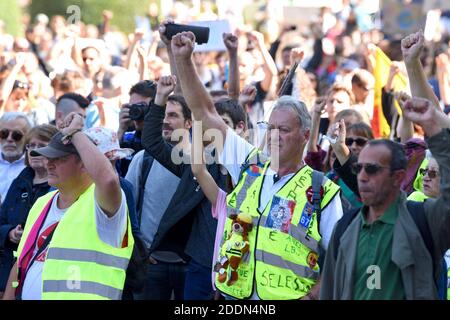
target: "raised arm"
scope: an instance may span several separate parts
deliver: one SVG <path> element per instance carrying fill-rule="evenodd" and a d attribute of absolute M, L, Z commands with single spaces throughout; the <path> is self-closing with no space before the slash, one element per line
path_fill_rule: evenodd
<path fill-rule="evenodd" d="M 102 36 L 103 36 L 109 32 L 110 31 L 111 23 L 110 23 L 114 15 L 112 11 L 108 10 L 104 10 L 102 13 L 103 24 L 101 25 L 100 32 Z"/>
<path fill-rule="evenodd" d="M 124 67 L 127 69 L 134 68 L 133 60 L 133 56 L 137 45 L 139 41 L 143 38 L 144 34 L 143 30 L 137 29 L 136 29 L 133 35 L 133 39 L 131 41 L 127 50 L 126 58 L 124 63 Z"/>
<path fill-rule="evenodd" d="M 243 110 L 247 110 L 247 108 L 251 106 L 254 101 L 256 97 L 257 92 L 257 88 L 253 85 L 249 84 L 244 87 L 239 95 L 238 101 L 240 105 L 245 109 Z"/>
<path fill-rule="evenodd" d="M 230 33 L 223 33 L 223 41 L 227 49 L 228 54 L 229 58 L 229 67 L 228 90 L 228 94 L 231 99 L 235 100 L 239 100 L 240 86 L 239 66 L 238 59 L 238 37 Z"/>
<path fill-rule="evenodd" d="M 158 80 L 157 91 L 154 103 L 151 103 L 149 112 L 145 115 L 144 126 L 141 139 L 142 144 L 146 151 L 156 160 L 167 169 L 180 178 L 182 174 L 182 164 L 175 164 L 172 160 L 172 155 L 173 147 L 169 144 L 165 142 L 162 136 L 163 124 L 165 113 L 165 107 L 167 102 L 167 98 L 174 89 L 176 85 L 176 77 L 172 76 L 163 76 Z"/>
<path fill-rule="evenodd" d="M 403 113 L 406 118 L 422 127 L 427 137 L 426 141 L 431 152 L 439 165 L 440 177 L 440 196 L 436 199 L 430 199 L 425 202 L 425 210 L 436 250 L 440 253 L 438 256 L 442 256 L 450 246 L 450 132 L 441 125 L 441 118 L 443 113 L 435 109 L 432 105 L 431 101 L 421 98 L 414 98 L 406 102 L 403 106 Z"/>
<path fill-rule="evenodd" d="M 203 131 L 213 128 L 221 131 L 223 137 L 226 137 L 226 133 L 228 127 L 219 115 L 216 110 L 210 96 L 201 82 L 197 73 L 191 57 L 194 49 L 195 35 L 191 32 L 183 32 L 176 35 L 172 38 L 172 50 L 175 58 L 176 66 L 178 73 L 178 80 L 181 84 L 183 95 L 189 107 L 194 115 L 194 118 L 202 122 Z"/>
<path fill-rule="evenodd" d="M 409 139 L 413 138 L 414 133 L 414 129 L 413 124 L 409 119 L 404 117 L 405 116 L 401 116 L 397 127 L 397 131 L 398 135 L 400 138 L 401 143 L 406 143 Z M 411 98 L 406 94 L 407 93 L 401 92 L 399 93 L 394 93 L 394 97 L 398 102 L 401 107 L 403 107 L 404 103 Z"/>
<path fill-rule="evenodd" d="M 265 45 L 264 40 L 263 34 L 253 30 L 250 34 L 250 38 L 256 41 L 256 45 L 258 49 L 261 53 L 263 58 L 263 68 L 265 76 L 261 83 L 261 88 L 267 93 L 271 88 L 272 84 L 276 78 L 277 74 L 277 68 L 275 63 Z"/>
<path fill-rule="evenodd" d="M 98 204 L 108 217 L 113 217 L 120 207 L 122 194 L 118 176 L 116 171 L 108 160 L 82 131 L 84 124 L 84 119 L 79 114 L 72 112 L 64 119 L 64 128 L 60 131 L 65 135 L 70 134 L 77 130 L 72 136 L 71 142 L 77 150 L 81 158 L 84 167 L 95 184 L 95 197 Z"/>
<path fill-rule="evenodd" d="M 219 191 L 219 187 L 207 169 L 204 160 L 203 135 L 201 128 L 201 123 L 194 120 L 192 128 L 191 158 L 191 167 L 192 171 L 198 182 L 203 192 L 210 202 L 214 205 L 217 201 Z"/>
<path fill-rule="evenodd" d="M 345 164 L 349 159 L 351 154 L 349 148 L 345 143 L 346 133 L 345 121 L 341 118 L 340 122 L 334 124 L 331 128 L 332 135 L 331 133 L 332 138 L 336 138 L 336 143 L 331 143 L 331 146 L 335 154 L 337 159 L 341 165 L 341 166 Z"/>
<path fill-rule="evenodd" d="M 439 88 L 441 99 L 445 106 L 450 105 L 450 65 L 448 56 L 445 52 L 436 57 L 436 76 L 438 80 Z"/>
<path fill-rule="evenodd" d="M 13 89 L 15 80 L 17 79 L 17 75 L 18 75 L 25 62 L 26 57 L 24 53 L 18 53 L 16 56 L 15 60 L 16 62 L 8 76 L 5 78 L 0 87 L 1 94 L 1 98 L 0 103 L 1 101 L 0 111 L 4 111 L 3 110 L 10 95 Z"/>
<path fill-rule="evenodd" d="M 142 48 L 141 46 L 136 49 L 138 54 L 139 62 L 138 72 L 139 74 L 139 81 L 143 81 L 144 80 L 149 79 L 147 63 L 147 56 L 145 51 L 143 47 Z"/>
<path fill-rule="evenodd" d="M 319 135 L 319 130 L 321 114 L 322 114 L 326 104 L 326 100 L 324 99 L 317 99 L 315 104 L 313 107 L 313 109 L 311 125 L 310 137 L 308 145 L 308 152 L 317 152 L 319 151 L 317 147 Z"/>
<path fill-rule="evenodd" d="M 410 83 L 411 93 L 413 97 L 419 97 L 430 100 L 432 102 L 436 109 L 440 110 L 439 101 L 427 81 L 427 78 L 420 60 L 420 55 L 424 47 L 424 36 L 421 29 L 419 32 L 409 35 L 401 41 L 401 47 Z"/>
<path fill-rule="evenodd" d="M 173 24 L 174 20 L 168 19 L 164 21 L 160 24 L 159 31 L 160 38 L 162 41 L 166 46 L 169 59 L 171 73 L 172 75 L 177 77 L 178 80 L 178 74 L 174 55 L 172 49 L 172 44 L 171 46 L 172 41 L 168 39 L 165 35 L 166 25 L 169 24 Z M 183 95 L 181 85 L 178 81 L 174 91 L 174 94 L 179 95 Z"/>

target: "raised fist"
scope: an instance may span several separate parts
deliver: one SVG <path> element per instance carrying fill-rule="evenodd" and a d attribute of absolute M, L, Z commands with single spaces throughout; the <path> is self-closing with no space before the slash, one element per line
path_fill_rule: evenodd
<path fill-rule="evenodd" d="M 191 32 L 181 32 L 172 37 L 171 46 L 174 57 L 180 59 L 190 59 L 194 49 L 195 45 L 195 35 Z"/>
<path fill-rule="evenodd" d="M 303 49 L 299 48 L 293 48 L 291 52 L 291 64 L 298 63 L 299 63 L 303 60 L 304 56 L 304 52 Z"/>
<path fill-rule="evenodd" d="M 255 99 L 257 92 L 257 90 L 255 86 L 253 85 L 248 85 L 244 87 L 239 96 L 239 103 L 244 107 L 248 104 L 252 104 Z"/>
<path fill-rule="evenodd" d="M 424 37 L 422 29 L 418 32 L 410 35 L 405 38 L 401 41 L 401 47 L 403 55 L 403 57 L 406 63 L 409 62 L 420 59 L 419 58 L 424 46 Z"/>
<path fill-rule="evenodd" d="M 172 75 L 168 75 L 170 76 L 163 76 L 159 78 L 157 85 L 157 94 L 159 95 L 166 96 L 166 97 L 175 89 L 176 85 L 176 77 Z"/>
<path fill-rule="evenodd" d="M 230 33 L 223 33 L 223 40 L 224 44 L 228 51 L 228 52 L 232 52 L 236 53 L 238 49 L 238 37 Z"/>
<path fill-rule="evenodd" d="M 136 29 L 134 33 L 133 41 L 137 42 L 141 40 L 144 36 L 144 30 L 140 29 Z"/>
<path fill-rule="evenodd" d="M 414 98 L 408 100 L 403 103 L 400 103 L 401 108 L 402 106 L 403 115 L 405 118 L 413 122 L 422 126 L 430 122 L 435 121 L 436 112 L 436 108 L 433 106 L 432 102 L 427 99 L 416 97 L 412 97 Z"/>

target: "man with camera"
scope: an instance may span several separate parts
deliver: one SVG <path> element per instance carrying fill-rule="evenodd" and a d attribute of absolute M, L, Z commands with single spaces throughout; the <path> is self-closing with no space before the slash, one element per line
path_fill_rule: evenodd
<path fill-rule="evenodd" d="M 137 83 L 131 88 L 129 93 L 130 97 L 129 103 L 122 106 L 119 117 L 120 123 L 118 133 L 121 148 L 131 148 L 136 152 L 130 157 L 122 159 L 117 164 L 120 175 L 125 176 L 126 175 L 131 161 L 135 154 L 143 149 L 141 142 L 141 137 L 144 124 L 144 117 L 149 107 L 149 105 L 154 98 L 156 93 L 156 84 L 150 80 L 144 80 Z"/>

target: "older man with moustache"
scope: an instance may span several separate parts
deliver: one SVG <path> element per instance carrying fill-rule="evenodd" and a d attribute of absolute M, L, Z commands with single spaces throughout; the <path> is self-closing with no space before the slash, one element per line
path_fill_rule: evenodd
<path fill-rule="evenodd" d="M 33 125 L 29 119 L 24 113 L 14 112 L 7 112 L 0 119 L 0 175 L 1 179 L 0 184 L 0 203 L 4 200 L 12 182 L 25 167 L 24 157 L 25 147 L 25 141 L 24 137 Z"/>

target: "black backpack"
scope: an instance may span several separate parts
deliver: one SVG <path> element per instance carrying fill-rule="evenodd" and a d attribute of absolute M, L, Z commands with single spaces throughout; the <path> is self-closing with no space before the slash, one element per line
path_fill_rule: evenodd
<path fill-rule="evenodd" d="M 442 257 L 440 265 L 435 265 L 434 261 L 436 261 L 434 252 L 434 245 L 428 223 L 426 217 L 423 202 L 407 201 L 407 209 L 417 226 L 427 249 L 432 257 L 433 263 L 433 273 L 435 276 L 435 282 L 438 292 L 439 297 L 442 301 L 447 299 L 447 266 L 444 258 Z M 347 228 L 358 214 L 361 208 L 357 208 L 344 214 L 342 218 L 337 223 L 333 240 L 333 244 L 336 249 L 334 253 L 334 259 L 337 260 L 338 249 L 340 245 L 340 240 L 342 236 Z M 436 274 L 438 275 L 436 279 Z"/>

